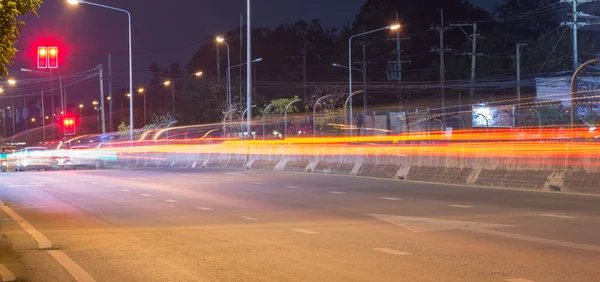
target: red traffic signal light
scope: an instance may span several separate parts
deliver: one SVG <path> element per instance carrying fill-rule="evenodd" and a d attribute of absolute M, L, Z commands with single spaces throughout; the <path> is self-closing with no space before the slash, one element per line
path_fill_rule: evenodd
<path fill-rule="evenodd" d="M 76 133 L 75 119 L 73 118 L 67 118 L 63 120 L 64 128 L 64 135 L 75 135 Z"/>
<path fill-rule="evenodd" d="M 48 47 L 47 54 L 48 52 L 48 68 L 58 68 L 58 47 L 54 46 L 52 47 Z"/>
<path fill-rule="evenodd" d="M 48 47 L 43 47 L 39 46 L 38 49 L 37 55 L 38 59 L 37 67 L 40 68 L 47 68 L 48 66 Z"/>

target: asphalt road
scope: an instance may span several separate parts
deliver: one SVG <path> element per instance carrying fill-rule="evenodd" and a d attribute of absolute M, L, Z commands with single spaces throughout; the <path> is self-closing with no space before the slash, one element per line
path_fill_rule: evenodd
<path fill-rule="evenodd" d="M 62 251 L 96 281 L 600 281 L 600 197 L 523 191 L 476 188 L 349 177 L 258 171 L 203 169 L 151 169 L 8 173 L 0 174 L 0 199 L 52 242 L 55 249 Z M 46 251 L 38 250 L 36 241 L 6 214 L 0 212 L 0 230 L 15 250 L 13 254 L 0 247 L 0 260 L 20 279 L 28 281 L 73 281 L 68 271 Z"/>

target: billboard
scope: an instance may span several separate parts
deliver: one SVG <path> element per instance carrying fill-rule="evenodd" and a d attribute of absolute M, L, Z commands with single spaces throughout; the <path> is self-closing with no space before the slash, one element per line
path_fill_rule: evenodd
<path fill-rule="evenodd" d="M 476 106 L 472 106 L 472 128 L 510 128 L 514 127 L 514 106 L 485 106 L 480 105 Z"/>

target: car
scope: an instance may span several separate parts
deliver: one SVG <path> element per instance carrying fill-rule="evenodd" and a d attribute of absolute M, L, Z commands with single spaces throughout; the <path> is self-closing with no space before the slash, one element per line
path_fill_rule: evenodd
<path fill-rule="evenodd" d="M 51 170 L 56 168 L 54 162 L 53 158 L 49 155 L 47 149 L 44 147 L 28 147 L 19 151 L 16 155 L 15 169 L 16 171 L 37 170 Z"/>
<path fill-rule="evenodd" d="M 97 169 L 102 167 L 102 162 L 96 150 L 87 146 L 73 146 L 69 149 L 64 161 L 65 169 L 78 169 L 93 168 Z"/>

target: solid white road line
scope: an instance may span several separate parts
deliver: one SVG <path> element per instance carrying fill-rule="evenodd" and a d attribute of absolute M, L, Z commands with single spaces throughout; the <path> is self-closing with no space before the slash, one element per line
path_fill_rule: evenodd
<path fill-rule="evenodd" d="M 32 237 L 37 241 L 39 249 L 45 249 L 52 248 L 52 243 L 41 233 L 10 208 L 2 204 L 1 209 L 7 214 L 15 221 Z"/>
<path fill-rule="evenodd" d="M 153 195 L 149 194 L 141 194 L 141 196 L 147 197 L 151 197 Z"/>
<path fill-rule="evenodd" d="M 569 216 L 562 215 L 550 214 L 540 214 L 540 216 L 549 217 L 565 219 L 573 219 L 577 217 Z"/>
<path fill-rule="evenodd" d="M 246 216 L 242 216 L 241 218 L 245 220 L 252 221 L 256 221 L 257 219 L 252 217 Z"/>
<path fill-rule="evenodd" d="M 449 207 L 462 208 L 472 208 L 475 206 L 463 205 L 448 205 Z"/>
<path fill-rule="evenodd" d="M 512 278 L 510 279 L 506 279 L 503 281 L 512 282 L 535 282 L 535 281 L 522 278 Z"/>
<path fill-rule="evenodd" d="M 299 187 L 295 186 L 286 186 L 287 189 L 299 189 Z"/>
<path fill-rule="evenodd" d="M 47 252 L 62 266 L 66 269 L 77 282 L 94 282 L 95 280 L 80 266 L 70 258 L 63 252 L 59 250 L 48 250 Z"/>
<path fill-rule="evenodd" d="M 252 184 L 257 185 L 262 185 L 265 183 L 261 182 L 252 182 Z"/>
<path fill-rule="evenodd" d="M 385 200 L 396 201 L 401 200 L 400 198 L 386 197 L 380 197 L 379 199 Z"/>
<path fill-rule="evenodd" d="M 292 229 L 292 231 L 293 231 L 309 235 L 318 234 L 318 232 L 313 231 L 305 229 Z"/>
<path fill-rule="evenodd" d="M 329 191 L 330 194 L 345 194 L 345 192 L 333 191 Z"/>
<path fill-rule="evenodd" d="M 212 208 L 204 207 L 196 207 L 196 209 L 204 211 L 208 211 L 213 210 Z"/>
<path fill-rule="evenodd" d="M 401 251 L 387 248 L 374 248 L 373 250 L 380 252 L 381 252 L 394 255 L 411 255 L 411 253 Z"/>
<path fill-rule="evenodd" d="M 165 200 L 166 202 L 173 203 L 177 203 L 178 201 L 177 200 L 173 200 L 169 199 L 170 200 Z"/>
<path fill-rule="evenodd" d="M 16 279 L 15 275 L 7 268 L 2 264 L 0 264 L 0 278 L 1 278 L 3 282 L 11 281 L 15 281 Z"/>

